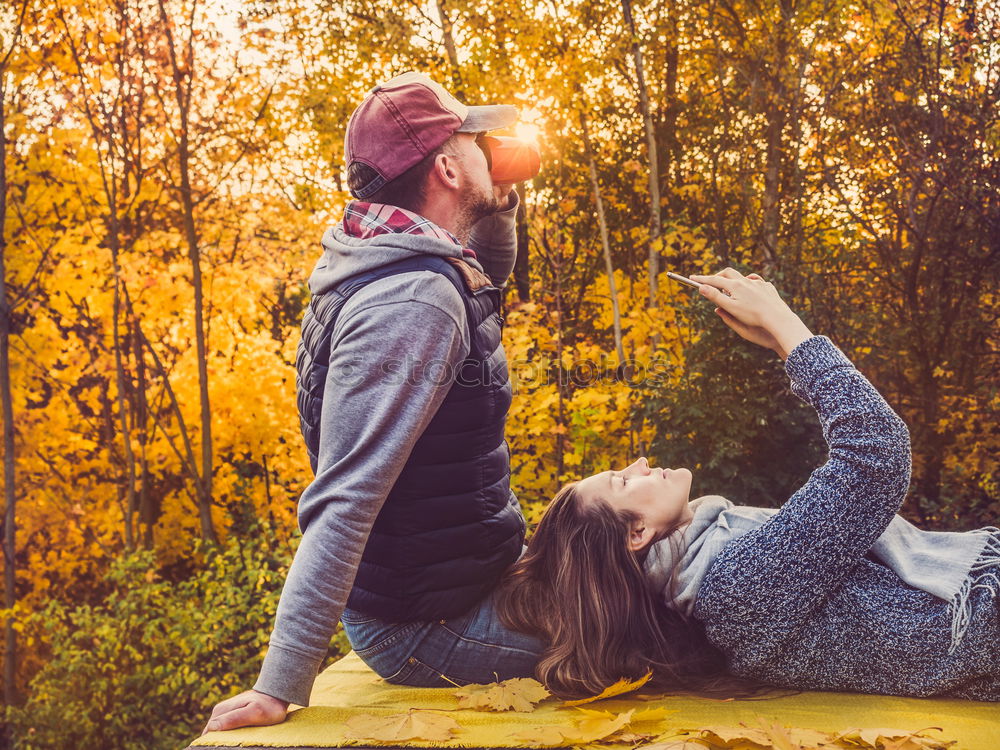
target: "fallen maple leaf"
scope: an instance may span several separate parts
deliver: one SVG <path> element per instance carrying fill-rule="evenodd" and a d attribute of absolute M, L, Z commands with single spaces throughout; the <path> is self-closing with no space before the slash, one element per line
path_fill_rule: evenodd
<path fill-rule="evenodd" d="M 708 742 L 711 747 L 725 748 L 729 750 L 772 750 L 774 746 L 768 734 L 762 730 L 741 725 L 737 727 L 723 726 L 706 727 L 701 729 L 701 738 Z"/>
<path fill-rule="evenodd" d="M 637 690 L 647 683 L 652 677 L 651 671 L 637 681 L 630 681 L 624 678 L 614 683 L 597 695 L 581 699 L 563 702 L 565 706 L 577 706 L 605 699 Z"/>
<path fill-rule="evenodd" d="M 687 738 L 683 739 L 663 741 L 652 744 L 642 746 L 641 750 L 705 750 L 709 747 L 704 740 L 697 738 Z"/>
<path fill-rule="evenodd" d="M 576 710 L 584 714 L 584 718 L 576 722 L 574 729 L 574 738 L 578 743 L 594 742 L 605 739 L 617 733 L 630 724 L 634 710 L 616 714 L 612 712 L 590 710 L 578 708 Z"/>
<path fill-rule="evenodd" d="M 884 745 L 884 750 L 947 750 L 950 746 L 955 745 L 958 741 L 946 741 L 933 738 L 919 736 L 915 734 L 907 737 L 894 740 L 885 738 Z"/>
<path fill-rule="evenodd" d="M 502 711 L 529 712 L 533 710 L 536 703 L 550 696 L 549 692 L 536 680 L 528 678 L 513 678 L 502 682 L 485 685 L 468 685 L 456 691 L 460 708 L 482 709 L 492 711 Z"/>
<path fill-rule="evenodd" d="M 889 728 L 874 728 L 852 729 L 835 736 L 835 740 L 839 742 L 845 742 L 855 747 L 870 748 L 882 748 L 886 750 L 944 750 L 957 743 L 925 736 L 924 732 L 932 730 L 943 731 L 941 727 L 928 727 L 914 732 Z"/>
<path fill-rule="evenodd" d="M 831 734 L 811 729 L 788 727 L 784 726 L 772 721 L 765 722 L 763 718 L 758 716 L 761 731 L 767 735 L 774 750 L 812 750 L 837 747 Z"/>
<path fill-rule="evenodd" d="M 563 747 L 572 743 L 566 736 L 562 728 L 550 725 L 550 726 L 533 727 L 511 735 L 512 738 L 524 743 L 537 747 Z"/>
<path fill-rule="evenodd" d="M 406 713 L 381 716 L 366 714 L 357 715 L 347 720 L 345 737 L 351 739 L 360 739 L 393 742 L 412 740 L 441 741 L 449 740 L 456 731 L 460 729 L 460 725 L 448 716 L 423 710 L 412 709 Z"/>
<path fill-rule="evenodd" d="M 649 722 L 657 722 L 661 721 L 671 714 L 676 713 L 676 711 L 667 709 L 663 707 L 650 708 L 635 710 L 631 722 L 633 726 L 640 723 Z"/>
<path fill-rule="evenodd" d="M 642 733 L 637 733 L 630 731 L 623 731 L 614 735 L 610 740 L 617 745 L 630 745 L 634 747 L 642 745 L 645 750 L 645 744 L 650 740 L 655 738 L 656 734 Z"/>
<path fill-rule="evenodd" d="M 513 735 L 514 738 L 539 747 L 563 747 L 569 745 L 580 745 L 608 739 L 629 725 L 633 714 L 632 710 L 618 714 L 612 712 L 578 709 L 584 716 L 569 726 L 554 727 L 550 726 L 543 726 L 531 728 Z"/>

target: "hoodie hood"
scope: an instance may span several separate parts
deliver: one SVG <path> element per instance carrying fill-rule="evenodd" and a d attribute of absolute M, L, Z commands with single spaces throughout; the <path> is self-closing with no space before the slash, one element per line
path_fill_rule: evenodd
<path fill-rule="evenodd" d="M 385 265 L 421 254 L 459 258 L 478 270 L 484 270 L 476 259 L 465 255 L 461 246 L 434 237 L 415 234 L 387 233 L 361 239 L 349 235 L 344 231 L 343 224 L 339 222 L 326 231 L 322 239 L 323 253 L 310 276 L 309 285 L 311 294 L 316 295 L 324 293 L 350 277 L 379 268 Z"/>

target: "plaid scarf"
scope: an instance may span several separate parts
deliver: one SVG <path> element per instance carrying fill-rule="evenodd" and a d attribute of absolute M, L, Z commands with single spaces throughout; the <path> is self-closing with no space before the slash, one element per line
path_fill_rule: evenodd
<path fill-rule="evenodd" d="M 349 236 L 360 239 L 366 239 L 382 234 L 395 233 L 428 236 L 443 240 L 462 248 L 463 257 L 477 258 L 473 250 L 463 247 L 461 242 L 451 233 L 425 218 L 408 210 L 385 204 L 356 201 L 351 201 L 346 205 L 343 223 L 343 231 Z"/>

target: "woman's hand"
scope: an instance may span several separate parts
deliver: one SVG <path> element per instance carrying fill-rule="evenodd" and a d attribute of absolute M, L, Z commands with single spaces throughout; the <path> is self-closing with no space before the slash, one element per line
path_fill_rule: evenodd
<path fill-rule="evenodd" d="M 693 275 L 689 278 L 701 284 L 700 293 L 718 306 L 716 310 L 725 323 L 744 339 L 774 351 L 784 360 L 797 344 L 813 336 L 810 331 L 780 297 L 773 285 L 756 274 L 750 274 L 745 277 L 733 268 L 727 268 L 712 276 Z"/>
<path fill-rule="evenodd" d="M 254 690 L 249 690 L 217 704 L 213 710 L 210 719 L 202 733 L 225 730 L 248 726 L 262 726 L 280 723 L 286 719 L 288 702 L 284 701 Z"/>

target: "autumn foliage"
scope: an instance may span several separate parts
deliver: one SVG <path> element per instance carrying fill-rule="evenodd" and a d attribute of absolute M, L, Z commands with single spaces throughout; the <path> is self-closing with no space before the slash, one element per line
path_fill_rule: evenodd
<path fill-rule="evenodd" d="M 522 136 L 540 140 L 543 170 L 522 192 L 521 255 L 506 294 L 505 343 L 516 391 L 508 423 L 515 489 L 531 522 L 562 482 L 646 454 L 655 463 L 693 468 L 696 493 L 722 493 L 738 503 L 778 506 L 823 458 L 815 418 L 787 392 L 779 361 L 735 339 L 706 306 L 664 275 L 750 267 L 774 282 L 797 311 L 853 357 L 910 425 L 915 471 L 904 514 L 928 528 L 971 528 L 1000 519 L 997 290 L 1000 286 L 1000 15 L 994 3 L 881 0 L 566 2 L 315 0 L 227 3 L 216 0 L 4 0 L 0 9 L 0 249 L 3 283 L 0 364 L 4 402 L 6 696 L 18 747 L 174 747 L 201 725 L 213 703 L 253 684 L 296 535 L 295 501 L 311 477 L 295 414 L 294 351 L 320 237 L 349 200 L 343 182 L 343 128 L 352 109 L 375 83 L 408 68 L 428 72 L 468 103 L 516 103 L 522 110 Z"/>

